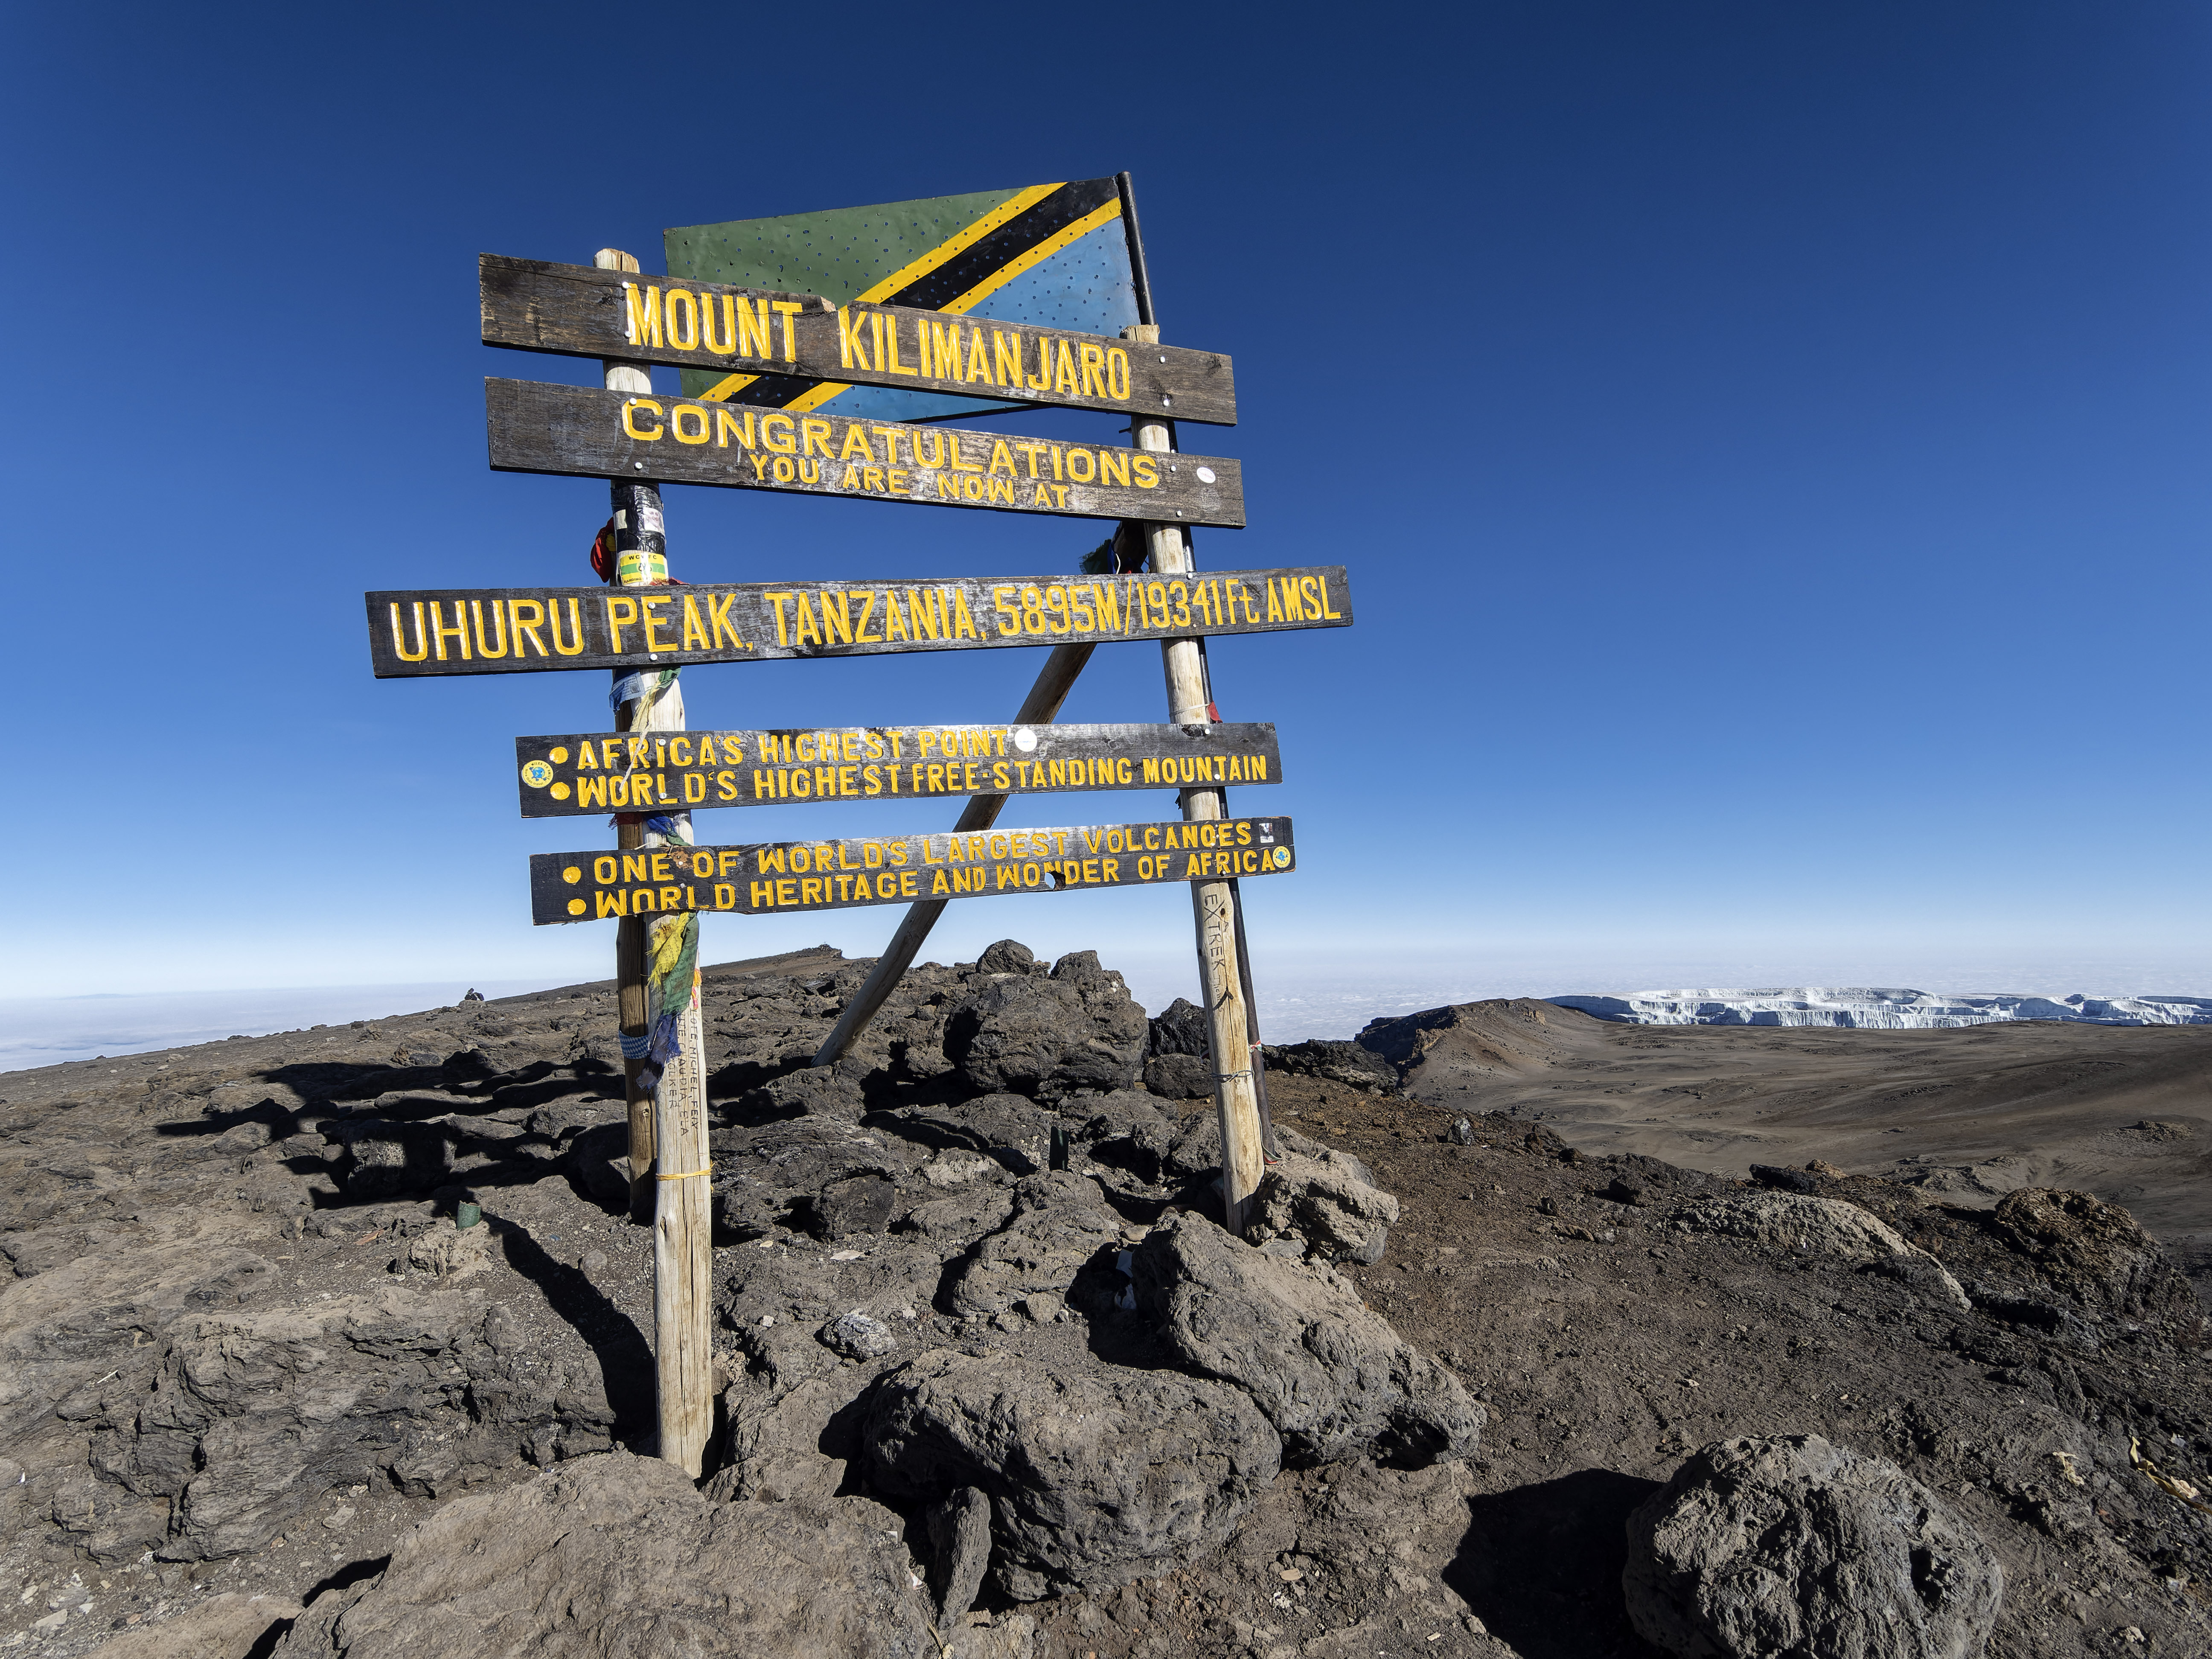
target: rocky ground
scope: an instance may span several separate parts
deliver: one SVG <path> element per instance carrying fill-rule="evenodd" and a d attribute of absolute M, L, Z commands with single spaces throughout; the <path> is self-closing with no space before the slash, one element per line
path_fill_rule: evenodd
<path fill-rule="evenodd" d="M 653 1458 L 648 1237 L 629 1222 L 611 988 L 601 986 L 0 1078 L 0 1651 L 46 1655 L 374 1655 L 411 1651 L 1066 1656 L 1607 1655 L 1692 1650 L 1668 1622 L 1773 1617 L 1779 1601 L 1710 1569 L 1717 1516 L 1765 1504 L 1801 1516 L 1794 1617 L 1814 1620 L 1848 1527 L 1802 1497 L 1845 1486 L 1923 1517 L 1898 1570 L 1909 1617 L 1937 1652 L 1954 1626 L 2002 1656 L 2212 1652 L 2207 1321 L 2188 1280 L 2124 1211 L 2089 1196 L 2022 1188 L 1992 1206 L 1827 1166 L 1710 1173 L 1567 1146 L 1519 1101 L 1401 1093 L 1448 1026 L 1540 1044 L 1541 1004 L 1492 1004 L 1269 1057 L 1280 1152 L 1246 1242 L 1220 1230 L 1201 1036 L 1187 1006 L 1150 1020 L 1087 952 L 1045 965 L 1008 942 L 973 964 L 917 969 L 854 1057 L 830 1073 L 806 1063 L 865 968 L 826 951 L 708 969 L 721 1402 L 708 1476 L 697 1489 Z"/>

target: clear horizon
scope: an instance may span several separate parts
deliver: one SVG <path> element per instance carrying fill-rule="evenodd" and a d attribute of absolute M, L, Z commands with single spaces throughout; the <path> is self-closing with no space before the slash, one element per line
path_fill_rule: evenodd
<path fill-rule="evenodd" d="M 1598 967 L 1530 956 L 1480 967 L 1396 956 L 1347 961 L 1340 954 L 1281 952 L 1257 990 L 1261 1034 L 1271 1043 L 1352 1036 L 1370 1020 L 1490 998 L 1614 995 L 1692 988 L 1747 989 L 1782 986 L 1906 988 L 1950 995 L 2021 994 L 2060 998 L 2077 991 L 2093 996 L 2209 994 L 2172 983 L 2157 964 L 2048 961 L 2019 981 L 1981 982 L 1990 963 L 1955 963 L 1950 974 L 1925 978 L 1852 975 L 1849 970 L 1899 965 L 1874 957 L 1810 963 L 1833 970 L 1825 975 L 1787 974 L 1791 960 L 1771 956 L 1746 958 L 1658 957 L 1613 965 L 1632 971 L 1592 977 Z M 253 987 L 183 992 L 100 992 L 48 998 L 0 998 L 0 1074 L 100 1057 L 108 1058 L 362 1019 L 394 1018 L 453 1005 L 471 988 L 495 1000 L 592 980 L 481 978 L 279 988 Z M 1101 960 L 1124 974 L 1136 999 L 1155 1015 L 1188 989 L 1184 963 L 1176 952 L 1158 951 Z M 1671 968 L 1691 976 L 1668 978 Z"/>

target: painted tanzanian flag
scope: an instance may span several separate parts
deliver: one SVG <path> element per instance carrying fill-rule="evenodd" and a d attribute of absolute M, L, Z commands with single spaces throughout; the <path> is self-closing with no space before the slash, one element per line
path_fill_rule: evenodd
<path fill-rule="evenodd" d="M 664 233 L 667 274 L 673 277 L 820 295 L 836 303 L 892 304 L 1113 336 L 1138 319 L 1131 262 L 1115 179 L 1104 178 L 672 229 Z M 834 414 L 862 418 L 909 421 L 1033 405 L 767 374 L 685 369 L 681 373 L 685 396 L 805 412 L 831 405 Z"/>

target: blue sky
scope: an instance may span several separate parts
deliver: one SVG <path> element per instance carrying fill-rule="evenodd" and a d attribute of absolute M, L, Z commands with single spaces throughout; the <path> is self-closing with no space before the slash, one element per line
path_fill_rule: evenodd
<path fill-rule="evenodd" d="M 9 109 L 12 394 L 4 445 L 18 571 L 6 602 L 20 696 L 2 996 L 466 980 L 555 983 L 610 972 L 612 927 L 529 926 L 525 854 L 594 844 L 599 828 L 515 817 L 511 738 L 602 724 L 604 673 L 375 683 L 359 620 L 364 588 L 582 581 L 604 486 L 486 470 L 481 378 L 592 380 L 595 365 L 483 349 L 474 335 L 477 252 L 581 261 L 614 244 L 658 268 L 664 227 L 1133 170 L 1167 339 L 1235 355 L 1243 423 L 1184 441 L 1243 460 L 1251 527 L 1199 534 L 1201 565 L 1347 564 L 1358 625 L 1215 644 L 1224 714 L 1279 723 L 1288 782 L 1237 802 L 1296 818 L 1301 871 L 1248 887 L 1262 978 L 1340 1000 L 1845 979 L 1961 988 L 2212 991 L 2203 837 L 2209 15 L 2190 3 L 1540 3 L 1429 9 L 1181 8 L 1148 25 L 1089 10 L 495 7 L 18 9 Z M 1070 569 L 1101 533 L 1094 522 L 671 489 L 671 562 L 693 580 Z M 1004 719 L 1035 672 L 1029 653 L 693 669 L 684 680 L 695 726 Z M 1155 890 L 955 904 L 928 953 L 949 959 L 1008 933 L 1047 951 L 1096 946 L 1164 1000 L 1193 977 L 1183 896 Z M 933 828 L 948 810 L 881 805 L 702 815 L 708 840 Z M 817 942 L 872 951 L 896 912 L 707 923 L 714 960 Z M 1102 649 L 1066 717 L 1163 719 L 1157 649 Z M 1164 815 L 1165 795 L 1018 800 L 1008 822 L 1052 823 Z M 1007 428 L 1109 436 L 1107 416 L 1000 416 Z"/>

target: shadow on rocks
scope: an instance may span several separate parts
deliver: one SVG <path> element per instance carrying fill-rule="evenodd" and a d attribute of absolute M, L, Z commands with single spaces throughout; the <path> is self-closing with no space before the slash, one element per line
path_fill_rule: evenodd
<path fill-rule="evenodd" d="M 648 1455 L 657 1444 L 657 1402 L 654 1362 L 649 1344 L 633 1320 L 607 1298 L 580 1268 L 556 1261 L 526 1230 L 488 1217 L 485 1221 L 501 1234 L 507 1266 L 538 1286 L 550 1308 L 580 1335 L 599 1361 L 607 1403 L 617 1418 L 611 1432 L 618 1445 Z"/>
<path fill-rule="evenodd" d="M 1622 1587 L 1627 1516 L 1659 1488 L 1659 1483 L 1602 1469 L 1584 1469 L 1565 1476 L 1470 1499 L 1470 1524 L 1455 1559 L 1441 1576 L 1495 1634 L 1525 1659 L 1596 1659 L 1600 1656 L 1658 1656 L 1660 1651 L 1637 1637 L 1627 1617 Z"/>

